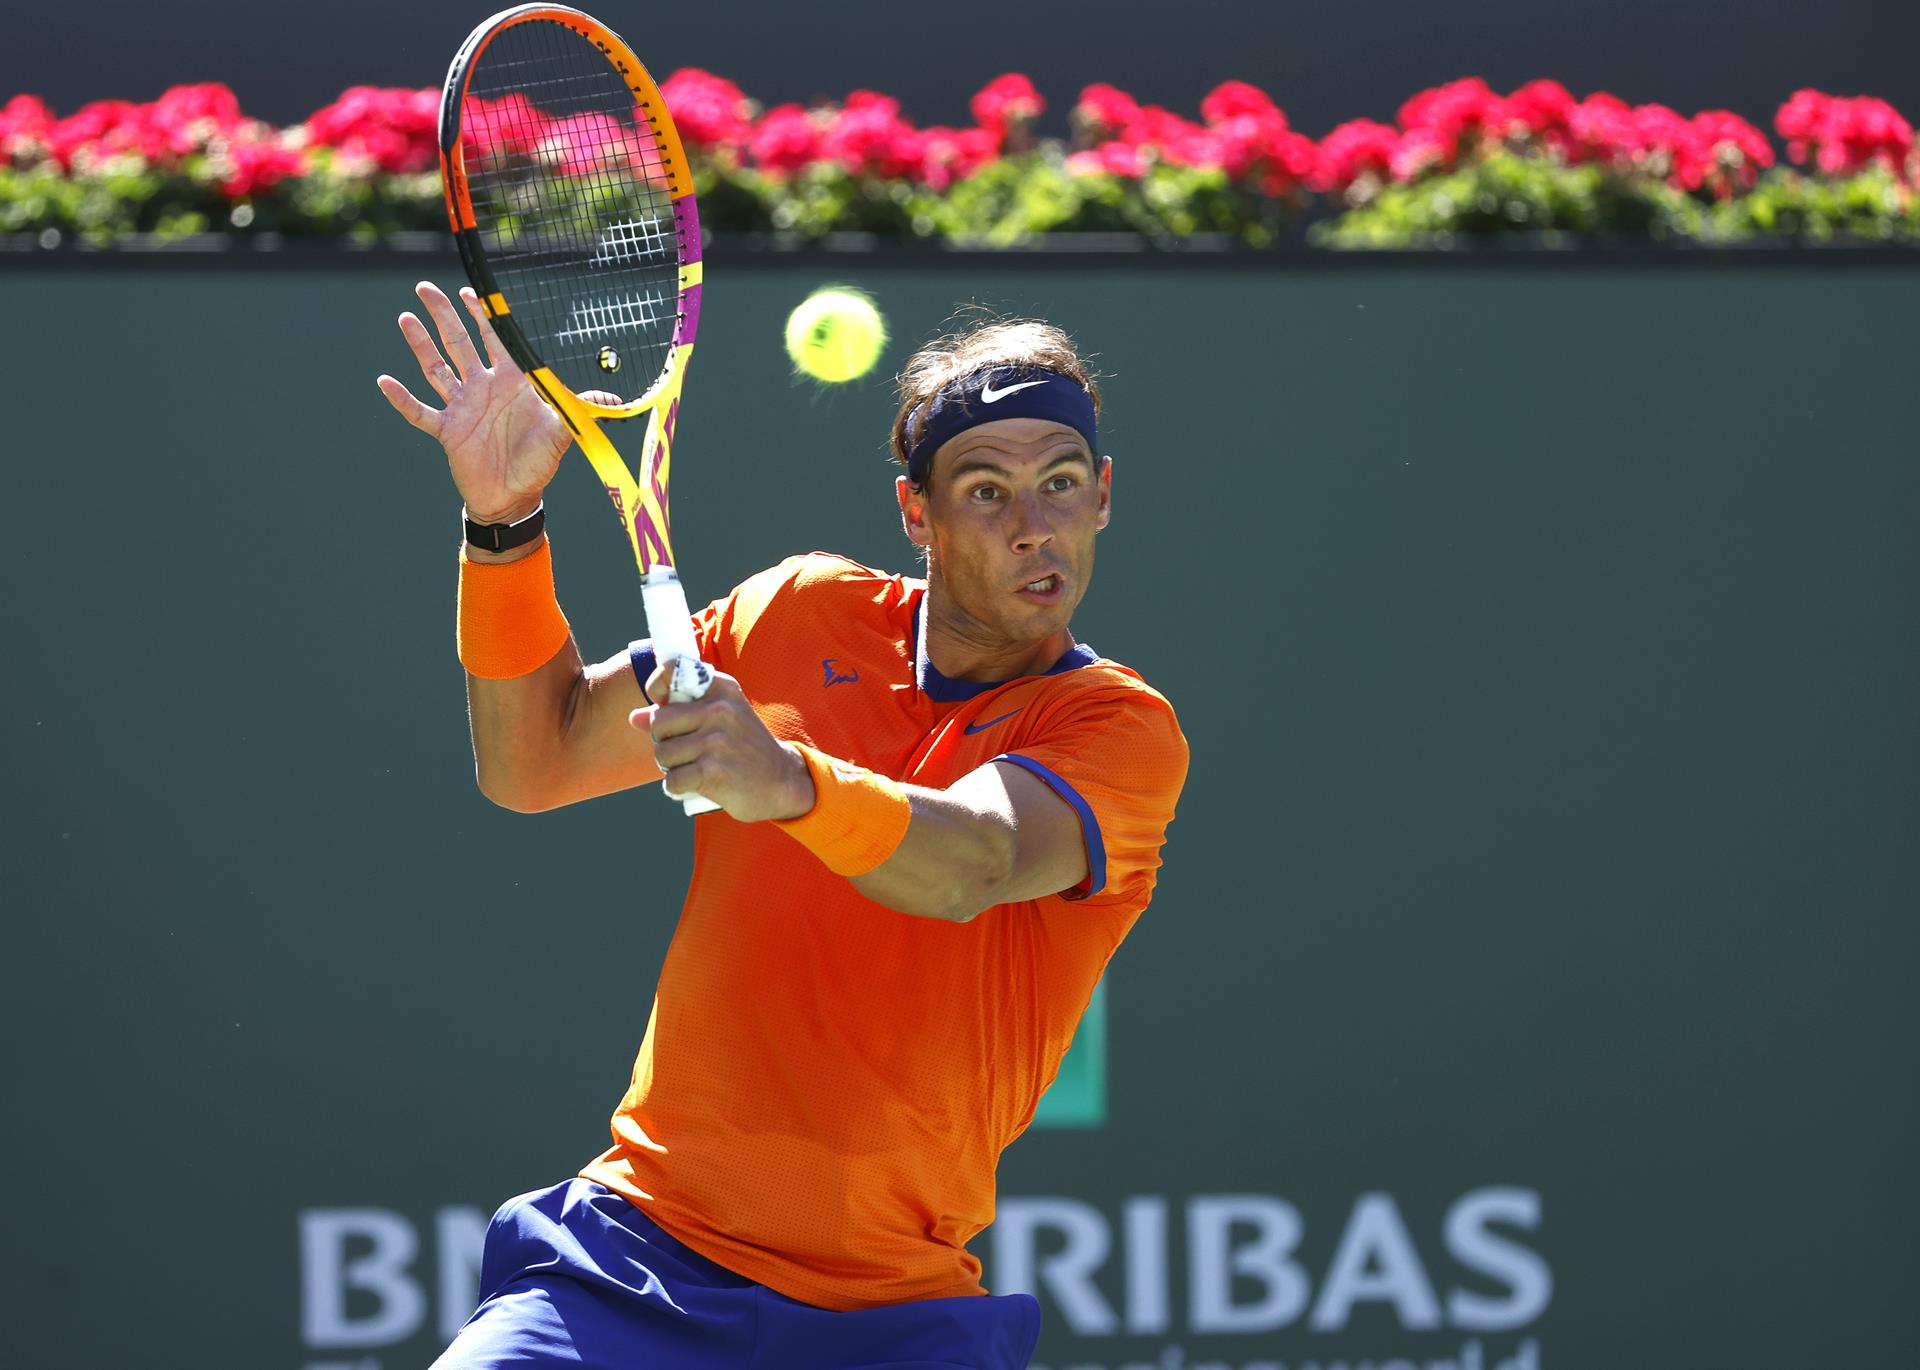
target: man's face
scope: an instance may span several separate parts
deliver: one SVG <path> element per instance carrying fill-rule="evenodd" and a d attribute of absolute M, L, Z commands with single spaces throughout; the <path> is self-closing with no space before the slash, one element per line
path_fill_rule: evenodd
<path fill-rule="evenodd" d="M 988 422 L 957 434 L 934 453 L 928 490 L 917 494 L 903 477 L 897 486 L 908 538 L 930 551 L 930 577 L 942 587 L 945 611 L 958 616 L 983 644 L 1038 642 L 1066 628 L 1091 579 L 1096 534 L 1110 518 L 1110 462 L 1089 452 L 1085 439 L 1070 427 L 1045 419 L 1021 418 Z"/>

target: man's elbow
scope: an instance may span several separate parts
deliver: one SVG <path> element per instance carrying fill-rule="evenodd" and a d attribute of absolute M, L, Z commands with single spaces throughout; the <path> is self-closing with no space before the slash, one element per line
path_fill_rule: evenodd
<path fill-rule="evenodd" d="M 947 899 L 939 916 L 953 923 L 967 923 L 1006 899 L 1005 892 L 1017 867 L 1018 850 L 1016 834 L 1010 829 L 991 828 L 987 838 L 972 852 L 964 870 L 955 873 L 955 878 L 946 884 Z"/>
<path fill-rule="evenodd" d="M 476 783 L 481 793 L 496 806 L 518 813 L 538 813 L 547 811 L 558 806 L 552 798 L 527 782 L 524 778 L 502 773 L 499 769 L 476 763 Z"/>

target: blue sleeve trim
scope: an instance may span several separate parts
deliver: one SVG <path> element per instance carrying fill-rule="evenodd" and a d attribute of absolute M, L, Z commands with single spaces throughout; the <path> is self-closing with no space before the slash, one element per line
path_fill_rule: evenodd
<path fill-rule="evenodd" d="M 641 639 L 631 643 L 629 649 L 630 664 L 644 697 L 646 690 L 646 683 L 657 667 L 657 661 L 651 639 Z"/>
<path fill-rule="evenodd" d="M 1085 884 L 1061 893 L 1061 897 L 1070 900 L 1084 899 L 1101 892 L 1106 882 L 1106 856 L 1099 822 L 1088 804 L 1072 785 L 1044 764 L 1026 756 L 1008 753 L 991 758 L 994 762 L 1005 761 L 1019 766 L 1040 778 L 1076 811 L 1081 823 L 1086 849 L 1088 876 Z"/>

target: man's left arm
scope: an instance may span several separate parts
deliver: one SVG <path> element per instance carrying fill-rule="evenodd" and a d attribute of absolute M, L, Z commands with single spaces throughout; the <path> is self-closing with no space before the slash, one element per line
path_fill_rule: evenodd
<path fill-rule="evenodd" d="M 875 869 L 850 879 L 855 889 L 873 901 L 903 913 L 963 923 L 998 904 L 1041 898 L 1084 884 L 1090 872 L 1081 819 L 1070 804 L 1034 774 L 1008 761 L 995 761 L 977 768 L 944 790 L 904 785 L 912 816 L 898 847 Z"/>
<path fill-rule="evenodd" d="M 1145 898 L 1187 766 L 1186 744 L 1165 701 L 1145 690 L 1091 699 L 1041 744 L 990 761 L 943 790 L 907 785 L 775 738 L 756 717 L 735 680 L 719 673 L 702 701 L 635 711 L 633 722 L 650 730 L 671 792 L 703 792 L 739 821 L 778 821 L 872 901 L 911 915 L 964 923 L 996 905 L 1055 895 Z M 669 680 L 670 663 L 662 663 L 647 688 L 657 699 Z"/>

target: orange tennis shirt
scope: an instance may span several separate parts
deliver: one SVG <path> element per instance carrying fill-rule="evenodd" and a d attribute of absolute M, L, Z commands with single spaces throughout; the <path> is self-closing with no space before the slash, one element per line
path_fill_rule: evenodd
<path fill-rule="evenodd" d="M 982 1292 L 979 1263 L 964 1246 L 993 1219 L 997 1157 L 1029 1124 L 1108 960 L 1148 902 L 1187 765 L 1187 747 L 1168 701 L 1131 671 L 1077 645 L 1049 672 L 991 685 L 945 679 L 925 657 L 919 612 L 926 585 L 818 553 L 781 563 L 695 616 L 702 657 L 737 679 L 773 733 L 915 785 L 942 788 L 996 758 L 1025 767 L 1079 813 L 1088 857 L 1088 880 L 1055 896 L 993 907 L 965 925 L 905 915 L 868 900 L 780 829 L 714 814 L 697 820 L 692 881 L 664 965 L 629 1089 L 612 1120 L 613 1146 L 580 1173 L 623 1195 L 692 1248 L 739 1274 L 803 1302 L 839 1310 Z M 651 646 L 634 644 L 635 670 L 651 671 Z"/>

